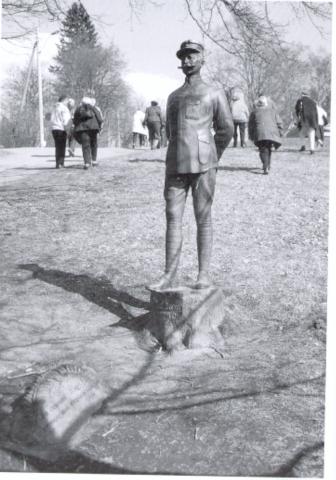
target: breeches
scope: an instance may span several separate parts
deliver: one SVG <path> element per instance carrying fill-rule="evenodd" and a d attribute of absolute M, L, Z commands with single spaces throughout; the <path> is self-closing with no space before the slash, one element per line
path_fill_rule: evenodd
<path fill-rule="evenodd" d="M 211 222 L 211 206 L 212 206 L 216 182 L 216 169 L 212 168 L 205 172 L 192 174 L 167 175 L 165 182 L 164 195 L 166 202 L 166 215 L 168 224 L 174 224 L 175 228 L 181 228 L 183 215 L 187 196 L 190 187 L 192 191 L 194 211 L 196 221 L 198 226 Z"/>

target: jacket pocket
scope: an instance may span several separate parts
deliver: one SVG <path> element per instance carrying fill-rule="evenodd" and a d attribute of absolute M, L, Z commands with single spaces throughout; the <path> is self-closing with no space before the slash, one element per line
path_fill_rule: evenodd
<path fill-rule="evenodd" d="M 196 100 L 194 101 L 190 101 L 186 103 L 186 113 L 185 117 L 188 119 L 193 119 L 197 120 L 200 119 L 201 113 L 201 102 L 200 100 Z"/>
<path fill-rule="evenodd" d="M 197 137 L 198 135 L 199 155 L 199 163 L 204 164 L 208 163 L 212 151 L 212 147 L 208 132 L 198 132 Z"/>

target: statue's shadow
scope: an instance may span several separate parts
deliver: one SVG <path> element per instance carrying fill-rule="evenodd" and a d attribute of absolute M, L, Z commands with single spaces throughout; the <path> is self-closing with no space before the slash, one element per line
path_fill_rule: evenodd
<path fill-rule="evenodd" d="M 225 171 L 234 172 L 245 171 L 256 175 L 263 174 L 263 172 L 262 168 L 256 167 L 252 167 L 236 166 L 238 167 L 232 166 L 219 166 L 218 169 L 220 171 Z"/>
<path fill-rule="evenodd" d="M 148 324 L 150 307 L 149 300 L 149 292 L 143 287 L 141 291 L 143 298 L 139 298 L 128 292 L 116 288 L 111 284 L 110 280 L 104 277 L 97 278 L 93 278 L 85 274 L 76 274 L 56 269 L 46 269 L 34 263 L 32 264 L 19 264 L 18 268 L 32 272 L 32 278 L 40 280 L 63 289 L 63 290 L 80 295 L 90 302 L 95 304 L 105 309 L 119 318 L 119 321 L 110 325 L 110 327 L 123 327 L 135 332 L 139 332 Z M 131 289 L 136 287 L 129 287 Z"/>

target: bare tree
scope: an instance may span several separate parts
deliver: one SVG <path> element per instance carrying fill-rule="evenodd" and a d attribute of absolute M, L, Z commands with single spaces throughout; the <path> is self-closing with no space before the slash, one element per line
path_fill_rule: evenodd
<path fill-rule="evenodd" d="M 59 20 L 65 13 L 66 9 L 64 0 L 2 0 L 2 38 L 6 40 L 29 36 L 34 32 L 36 26 L 32 20 L 44 18 L 52 21 Z"/>

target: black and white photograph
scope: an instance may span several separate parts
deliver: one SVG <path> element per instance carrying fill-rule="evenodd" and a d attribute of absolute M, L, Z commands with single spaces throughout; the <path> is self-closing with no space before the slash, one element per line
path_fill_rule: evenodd
<path fill-rule="evenodd" d="M 0 476 L 39 478 L 54 472 L 67 479 L 78 475 L 157 475 L 236 478 L 335 479 L 336 381 L 334 373 L 336 258 L 334 103 L 334 5 L 331 1 L 205 0 L 1 0 L 0 81 Z"/>

